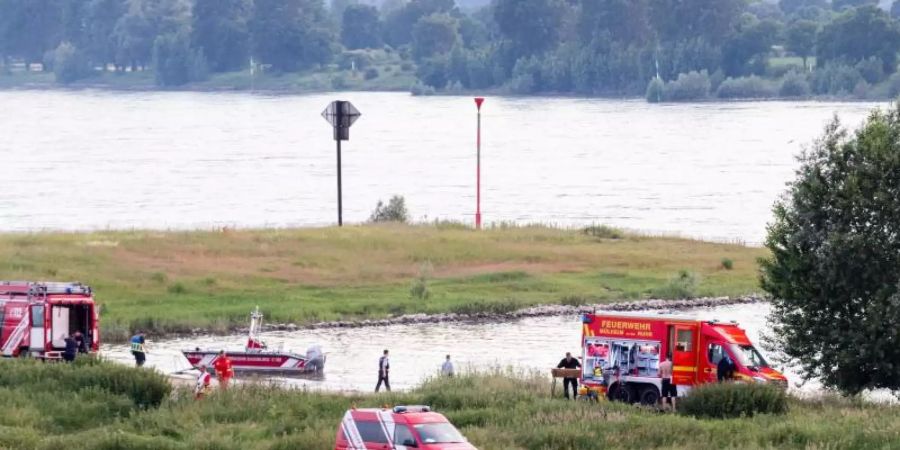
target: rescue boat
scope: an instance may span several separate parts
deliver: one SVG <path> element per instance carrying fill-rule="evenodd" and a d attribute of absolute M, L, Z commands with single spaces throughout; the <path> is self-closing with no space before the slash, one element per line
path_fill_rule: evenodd
<path fill-rule="evenodd" d="M 301 354 L 284 350 L 280 348 L 270 349 L 259 337 L 262 328 L 263 318 L 257 307 L 250 315 L 251 319 L 247 342 L 243 350 L 232 350 L 224 349 L 225 353 L 232 363 L 234 372 L 257 373 L 270 373 L 282 375 L 320 373 L 324 370 L 325 357 L 320 346 L 314 345 L 308 348 L 305 354 Z M 195 369 L 205 365 L 210 372 L 223 349 L 195 349 L 182 349 L 182 353 Z"/>

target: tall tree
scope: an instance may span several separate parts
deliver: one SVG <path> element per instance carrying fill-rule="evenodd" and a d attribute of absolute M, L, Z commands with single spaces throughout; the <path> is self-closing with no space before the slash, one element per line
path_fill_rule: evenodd
<path fill-rule="evenodd" d="M 807 61 L 808 57 L 813 55 L 819 25 L 815 22 L 807 20 L 797 20 L 788 26 L 786 34 L 786 43 L 787 49 L 799 56 L 803 59 L 804 68 L 808 68 Z"/>
<path fill-rule="evenodd" d="M 896 20 L 900 18 L 900 0 L 894 0 L 892 4 L 891 5 L 890 14 L 892 18 Z"/>
<path fill-rule="evenodd" d="M 113 33 L 115 37 L 117 49 L 116 61 L 119 66 L 131 65 L 133 71 L 138 67 L 144 67 L 151 61 L 154 42 L 157 36 L 170 33 L 180 33 L 189 31 L 191 23 L 191 8 L 189 0 L 128 0 L 127 11 L 117 22 Z"/>
<path fill-rule="evenodd" d="M 256 0 L 253 17 L 250 24 L 253 53 L 264 63 L 271 64 L 276 70 L 290 72 L 303 69 L 329 61 L 333 55 L 334 36 L 329 28 L 326 13 L 321 0 Z"/>
<path fill-rule="evenodd" d="M 247 65 L 250 51 L 250 35 L 248 25 L 252 12 L 253 5 L 251 0 L 195 0 L 192 17 L 193 21 L 192 32 L 192 38 L 193 46 L 202 50 L 210 69 L 214 72 L 221 72 L 237 70 Z M 179 43 L 176 39 L 171 42 Z"/>
<path fill-rule="evenodd" d="M 55 49 L 61 41 L 63 32 L 63 23 L 62 19 L 63 5 L 63 0 L 7 0 L 3 3 L 4 8 L 0 20 L 4 23 L 3 36 L 0 36 L 5 42 L 4 46 L 8 55 L 21 58 L 27 63 L 26 67 L 30 67 L 30 63 L 36 63 L 42 61 L 45 54 Z"/>
<path fill-rule="evenodd" d="M 868 5 L 878 5 L 879 0 L 832 0 L 832 9 L 836 11 L 843 11 L 852 8 Z"/>
<path fill-rule="evenodd" d="M 384 30 L 384 41 L 393 47 L 397 47 L 411 43 L 412 39 L 412 32 L 413 28 L 420 18 L 437 13 L 452 13 L 456 11 L 456 7 L 455 0 L 411 0 L 398 8 L 389 11 L 386 16 Z"/>
<path fill-rule="evenodd" d="M 873 112 L 861 129 L 852 134 L 835 122 L 828 126 L 824 134 L 804 155 L 786 197 L 777 203 L 765 243 L 772 255 L 762 263 L 762 287 L 772 295 L 774 343 L 791 360 L 799 363 L 806 377 L 819 379 L 827 386 L 853 395 L 867 389 L 900 390 L 900 299 L 900 195 L 900 155 L 900 111 L 896 106 L 889 112 Z"/>
<path fill-rule="evenodd" d="M 125 13 L 127 9 L 126 0 L 89 0 L 86 5 L 85 18 L 85 33 L 83 47 L 88 59 L 95 65 L 100 65 L 105 69 L 108 63 L 115 62 L 116 58 L 117 42 L 115 31 L 117 22 Z"/>
<path fill-rule="evenodd" d="M 415 26 L 413 32 L 413 55 L 418 60 L 422 60 L 433 56 L 447 54 L 452 50 L 459 40 L 458 27 L 458 21 L 446 14 L 433 14 L 419 20 Z"/>
<path fill-rule="evenodd" d="M 564 12 L 566 7 L 562 0 L 496 0 L 494 4 L 494 19 L 498 26 L 500 31 L 509 41 L 518 56 L 524 56 L 541 53 L 553 48 L 557 45 Z"/>
<path fill-rule="evenodd" d="M 821 67 L 831 61 L 854 64 L 858 61 L 872 57 L 880 58 L 883 63 L 885 73 L 892 73 L 896 71 L 897 63 L 897 49 L 900 45 L 900 28 L 890 18 L 886 12 L 875 6 L 864 6 L 853 9 L 849 9 L 824 26 L 818 36 L 816 45 L 817 65 Z"/>
<path fill-rule="evenodd" d="M 767 56 L 771 51 L 772 46 L 779 35 L 780 23 L 770 20 L 757 21 L 754 17 L 752 22 L 739 26 L 736 30 L 724 43 L 722 51 L 723 55 L 722 68 L 726 76 L 740 76 L 749 74 L 754 72 L 753 67 L 765 69 Z"/>
<path fill-rule="evenodd" d="M 642 44 L 652 38 L 652 31 L 650 21 L 650 5 L 649 0 L 581 0 L 580 5 L 581 9 L 578 17 L 578 30 L 582 41 L 588 43 L 594 39 L 600 37 L 628 43 Z"/>
<path fill-rule="evenodd" d="M 720 42 L 732 32 L 746 6 L 744 0 L 652 0 L 651 4 L 654 27 L 662 41 L 676 41 L 697 38 L 703 38 L 710 42 Z"/>
<path fill-rule="evenodd" d="M 802 8 L 817 7 L 823 9 L 829 8 L 829 4 L 828 0 L 779 0 L 778 5 L 781 10 L 786 14 L 791 15 L 798 13 Z"/>
<path fill-rule="evenodd" d="M 341 24 L 341 39 L 344 46 L 348 49 L 373 48 L 381 46 L 381 25 L 378 12 L 375 7 L 368 5 L 350 5 L 344 9 Z"/>

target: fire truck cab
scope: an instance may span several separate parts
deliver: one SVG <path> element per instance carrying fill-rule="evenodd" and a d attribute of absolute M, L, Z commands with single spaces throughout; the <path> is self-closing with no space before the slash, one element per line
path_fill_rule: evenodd
<path fill-rule="evenodd" d="M 721 359 L 727 355 L 734 364 L 734 380 L 749 382 L 770 383 L 787 388 L 787 380 L 782 374 L 771 368 L 736 322 L 705 321 L 679 315 L 614 313 L 616 314 L 587 314 L 582 316 L 582 383 L 588 388 L 604 393 L 613 400 L 651 405 L 658 401 L 662 389 L 658 369 L 662 355 L 673 363 L 672 382 L 676 387 L 679 396 L 683 395 L 695 385 L 718 382 L 717 368 Z"/>
<path fill-rule="evenodd" d="M 74 336 L 77 330 L 83 335 L 85 351 L 94 352 L 99 350 L 100 341 L 99 328 L 99 319 L 91 288 L 78 282 L 44 282 L 0 281 L 0 354 L 4 357 L 30 356 L 51 359 L 60 358 L 62 352 L 65 348 L 65 337 Z"/>

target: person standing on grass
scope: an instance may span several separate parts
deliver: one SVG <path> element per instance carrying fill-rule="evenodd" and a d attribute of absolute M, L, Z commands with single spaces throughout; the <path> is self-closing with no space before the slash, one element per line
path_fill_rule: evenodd
<path fill-rule="evenodd" d="M 77 349 L 78 353 L 87 353 L 87 348 L 85 342 L 84 336 L 81 331 L 74 331 L 73 338 L 77 345 Z"/>
<path fill-rule="evenodd" d="M 451 357 L 448 353 L 441 369 L 442 376 L 453 377 L 455 374 L 455 370 L 452 362 L 451 361 Z"/>
<path fill-rule="evenodd" d="M 577 399 L 578 391 L 578 383 L 577 378 L 571 377 L 563 377 L 563 386 L 565 398 L 569 399 L 568 389 L 570 384 L 572 387 L 572 398 L 573 400 Z M 556 368 L 573 369 L 581 368 L 581 364 L 576 358 L 572 357 L 571 353 L 567 352 Z"/>
<path fill-rule="evenodd" d="M 661 379 L 661 389 L 660 404 L 664 409 L 667 400 L 673 411 L 675 410 L 677 391 L 676 386 L 672 383 L 673 369 L 673 365 L 672 361 L 667 359 L 665 355 L 661 355 L 661 361 L 658 367 L 659 375 Z"/>
<path fill-rule="evenodd" d="M 138 367 L 142 367 L 146 360 L 146 349 L 145 345 L 146 343 L 144 333 L 139 330 L 131 339 L 131 351 L 134 356 L 136 365 Z"/>
<path fill-rule="evenodd" d="M 390 367 L 389 360 L 389 352 L 386 348 L 383 352 L 383 356 L 379 360 L 378 381 L 376 385 L 375 392 L 377 393 L 383 383 L 387 391 L 390 392 L 391 390 L 389 382 L 389 371 Z"/>
<path fill-rule="evenodd" d="M 221 350 L 217 358 L 213 363 L 213 366 L 215 370 L 219 384 L 222 390 L 227 390 L 230 379 L 234 376 L 233 366 L 231 361 L 228 357 L 224 350 Z"/>
<path fill-rule="evenodd" d="M 66 336 L 64 339 L 65 345 L 65 349 L 63 353 L 63 359 L 67 362 L 72 362 L 75 360 L 77 352 L 77 344 L 74 338 L 70 336 Z"/>
<path fill-rule="evenodd" d="M 207 365 L 202 365 L 199 367 L 200 373 L 196 381 L 195 392 L 195 401 L 200 399 L 209 392 L 211 381 L 211 376 L 207 369 Z"/>

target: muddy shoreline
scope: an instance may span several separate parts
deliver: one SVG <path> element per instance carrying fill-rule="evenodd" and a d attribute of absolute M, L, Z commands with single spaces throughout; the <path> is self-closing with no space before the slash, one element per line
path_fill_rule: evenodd
<path fill-rule="evenodd" d="M 400 325 L 448 323 L 466 323 L 475 324 L 504 322 L 526 318 L 576 315 L 599 311 L 630 311 L 663 310 L 679 311 L 687 309 L 768 302 L 768 298 L 759 293 L 735 297 L 705 297 L 693 299 L 673 300 L 649 299 L 596 304 L 574 305 L 551 304 L 534 306 L 507 312 L 489 312 L 466 314 L 453 313 L 417 314 L 410 314 L 382 319 L 344 320 L 302 324 L 288 323 L 267 323 L 263 325 L 263 332 L 280 331 L 292 331 L 316 329 L 339 329 L 373 327 L 384 327 Z M 150 332 L 154 340 L 164 339 L 187 338 L 204 335 L 217 335 L 246 334 L 249 328 L 245 326 L 231 328 L 224 334 L 201 328 L 197 328 L 184 332 Z M 126 340 L 115 340 L 108 343 L 121 344 Z"/>
<path fill-rule="evenodd" d="M 540 305 L 503 313 L 485 313 L 465 314 L 449 313 L 427 314 L 412 314 L 383 319 L 375 319 L 347 321 L 334 321 L 300 325 L 290 323 L 286 324 L 268 324 L 263 327 L 265 331 L 292 331 L 308 329 L 320 329 L 382 327 L 400 325 L 437 323 L 483 323 L 502 322 L 526 318 L 587 314 L 596 311 L 630 311 L 663 310 L 679 311 L 687 309 L 767 302 L 767 298 L 762 295 L 752 294 L 738 297 L 707 297 L 694 299 L 672 300 L 649 299 L 601 304 L 569 305 L 554 304 L 550 305 Z M 236 333 L 247 332 L 247 327 L 236 329 Z"/>

